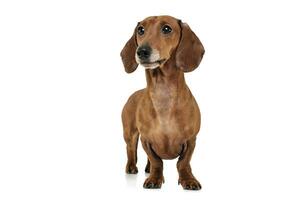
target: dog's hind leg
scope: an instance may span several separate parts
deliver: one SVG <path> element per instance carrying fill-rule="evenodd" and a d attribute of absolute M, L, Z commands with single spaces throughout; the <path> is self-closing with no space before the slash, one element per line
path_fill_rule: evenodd
<path fill-rule="evenodd" d="M 148 173 L 150 173 L 150 162 L 148 158 L 147 160 L 147 164 L 145 168 L 145 172 Z"/>
<path fill-rule="evenodd" d="M 127 159 L 126 169 L 126 173 L 130 174 L 134 174 L 138 173 L 138 170 L 136 166 L 137 160 L 137 149 L 139 134 L 137 130 L 132 132 L 126 131 L 124 133 L 124 138 L 126 142 L 127 155 L 128 161 Z"/>
<path fill-rule="evenodd" d="M 135 115 L 137 107 L 138 102 L 143 90 L 139 90 L 130 96 L 122 111 L 122 118 L 124 137 L 127 147 L 126 146 L 127 152 L 127 157 L 128 159 L 126 167 L 126 173 L 133 174 L 137 174 L 138 170 L 136 166 L 137 160 L 137 148 L 139 136 L 139 133 L 136 127 L 136 117 Z"/>

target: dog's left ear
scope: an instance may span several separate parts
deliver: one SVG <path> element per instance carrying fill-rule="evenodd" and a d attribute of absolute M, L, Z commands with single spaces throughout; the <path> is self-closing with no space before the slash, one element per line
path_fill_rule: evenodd
<path fill-rule="evenodd" d="M 205 52 L 204 48 L 200 40 L 199 39 L 186 23 L 182 23 L 180 20 L 179 23 L 181 27 L 181 36 L 179 44 L 176 51 L 176 66 L 178 67 L 185 72 L 190 72 L 197 68 L 201 61 Z"/>
<path fill-rule="evenodd" d="M 137 47 L 136 36 L 136 27 L 135 30 L 133 34 L 129 40 L 127 42 L 123 48 L 120 54 L 125 70 L 127 73 L 131 73 L 131 72 L 135 71 L 138 65 L 138 64 L 135 59 L 135 55 Z"/>

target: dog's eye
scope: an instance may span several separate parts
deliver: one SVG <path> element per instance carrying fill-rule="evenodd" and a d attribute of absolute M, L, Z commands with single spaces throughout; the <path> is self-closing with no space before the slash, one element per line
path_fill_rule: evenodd
<path fill-rule="evenodd" d="M 143 27 L 141 26 L 140 25 L 137 29 L 137 33 L 140 35 L 143 35 L 145 31 Z"/>
<path fill-rule="evenodd" d="M 170 34 L 168 33 L 172 32 L 172 28 L 170 26 L 166 25 L 164 25 L 161 30 L 163 34 Z"/>

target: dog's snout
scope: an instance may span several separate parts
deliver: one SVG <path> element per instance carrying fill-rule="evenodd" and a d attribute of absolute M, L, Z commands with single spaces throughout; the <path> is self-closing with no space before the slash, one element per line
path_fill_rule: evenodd
<path fill-rule="evenodd" d="M 145 60 L 149 59 L 151 55 L 151 51 L 152 51 L 150 47 L 147 45 L 143 45 L 145 46 L 140 46 L 137 50 L 137 54 L 139 59 L 144 60 Z"/>

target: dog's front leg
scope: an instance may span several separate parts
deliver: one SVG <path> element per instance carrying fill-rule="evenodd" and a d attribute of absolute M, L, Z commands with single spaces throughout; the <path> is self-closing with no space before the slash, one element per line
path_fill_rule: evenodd
<path fill-rule="evenodd" d="M 187 143 L 183 145 L 183 149 L 181 154 L 177 163 L 177 167 L 179 175 L 179 179 L 178 183 L 181 184 L 184 189 L 193 190 L 199 190 L 201 189 L 201 185 L 200 184 L 194 176 L 193 176 L 190 165 L 190 161 L 195 147 L 195 142 L 196 138 L 190 139 Z"/>
<path fill-rule="evenodd" d="M 161 188 L 162 183 L 164 183 L 163 170 L 163 163 L 161 158 L 154 152 L 149 143 L 142 141 L 142 145 L 144 149 L 147 154 L 148 158 L 150 162 L 150 173 L 149 177 L 145 180 L 143 187 L 148 189 Z"/>

